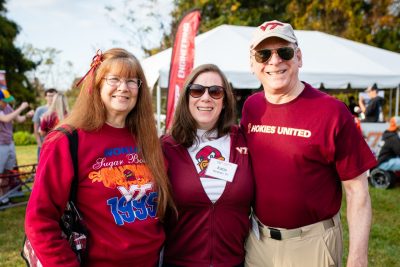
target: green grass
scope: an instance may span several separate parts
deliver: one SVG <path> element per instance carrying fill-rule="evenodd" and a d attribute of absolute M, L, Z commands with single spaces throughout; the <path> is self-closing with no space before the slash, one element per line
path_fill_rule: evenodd
<path fill-rule="evenodd" d="M 16 146 L 17 161 L 19 165 L 21 165 L 35 163 L 37 162 L 37 146 L 35 145 L 28 145 L 26 146 Z"/>
<path fill-rule="evenodd" d="M 369 242 L 369 267 L 400 267 L 400 261 L 398 257 L 398 254 L 400 250 L 400 207 L 399 203 L 400 191 L 400 186 L 398 183 L 395 188 L 387 190 L 383 190 L 370 187 L 370 193 L 372 205 L 372 224 Z M 345 262 L 348 251 L 348 231 L 345 211 L 346 209 L 346 204 L 343 200 L 342 205 L 341 216 L 343 225 L 344 235 L 344 253 L 345 257 L 343 262 Z"/>
<path fill-rule="evenodd" d="M 369 245 L 369 267 L 376 267 L 389 266 L 392 267 L 400 266 L 400 262 L 398 255 L 400 248 L 400 206 L 399 202 L 400 198 L 400 188 L 399 184 L 395 188 L 388 190 L 382 190 L 370 188 L 373 212 L 373 219 Z M 20 252 L 24 234 L 23 227 L 25 212 L 25 206 L 12 208 L 0 212 L 0 266 L 9 267 L 26 266 L 20 256 Z M 32 163 L 36 162 L 36 145 L 30 146 L 17 146 L 17 160 L 20 165 Z M 346 204 L 343 200 L 342 213 L 342 220 L 344 228 L 344 254 L 346 257 L 348 250 L 348 234 L 345 210 Z"/>
<path fill-rule="evenodd" d="M 26 266 L 20 255 L 24 234 L 24 224 L 25 210 L 26 206 L 18 206 L 20 207 L 11 208 L 0 211 L 0 266 L 9 267 Z M 37 161 L 36 145 L 29 145 L 27 146 L 16 146 L 17 161 L 19 165 L 36 163 Z"/>

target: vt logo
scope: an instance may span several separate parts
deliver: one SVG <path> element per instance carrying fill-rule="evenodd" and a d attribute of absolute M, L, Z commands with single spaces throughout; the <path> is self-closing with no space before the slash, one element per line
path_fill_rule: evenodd
<path fill-rule="evenodd" d="M 272 30 L 278 26 L 283 26 L 283 24 L 278 22 L 268 22 L 270 23 L 266 23 L 265 25 L 260 26 L 260 29 L 264 31 L 270 26 L 270 30 Z"/>
<path fill-rule="evenodd" d="M 125 198 L 128 203 L 134 196 L 134 200 L 138 200 L 142 198 L 142 197 L 146 192 L 146 190 L 151 189 L 152 185 L 153 184 L 144 184 L 140 186 L 136 185 L 132 185 L 129 187 L 129 191 L 124 187 L 123 186 L 119 186 L 117 187 L 120 192 Z"/>
<path fill-rule="evenodd" d="M 248 148 L 246 147 L 236 147 L 236 150 L 241 154 L 246 154 L 244 155 L 248 154 Z"/>

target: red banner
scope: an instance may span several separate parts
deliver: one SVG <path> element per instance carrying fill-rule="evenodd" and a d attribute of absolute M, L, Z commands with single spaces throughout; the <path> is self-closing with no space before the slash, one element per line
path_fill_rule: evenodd
<path fill-rule="evenodd" d="M 166 123 L 166 130 L 170 129 L 172 123 L 176 105 L 185 80 L 188 75 L 193 69 L 195 50 L 195 37 L 197 33 L 200 22 L 201 15 L 199 10 L 193 10 L 185 15 L 182 19 L 178 27 L 176 34 L 172 53 L 169 77 L 169 81 L 167 102 Z"/>
<path fill-rule="evenodd" d="M 0 70 L 0 88 L 3 89 L 7 89 L 6 82 L 5 72 L 4 70 Z"/>

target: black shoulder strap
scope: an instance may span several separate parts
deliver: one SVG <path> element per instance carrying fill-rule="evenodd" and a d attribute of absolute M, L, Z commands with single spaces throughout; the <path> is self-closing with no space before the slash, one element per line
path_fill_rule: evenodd
<path fill-rule="evenodd" d="M 76 199 L 78 183 L 78 155 L 77 157 L 78 151 L 78 137 L 77 130 L 73 128 L 72 132 L 62 127 L 58 127 L 56 130 L 61 132 L 68 136 L 69 143 L 69 147 L 74 169 L 74 177 L 71 186 L 70 195 L 69 200 L 74 202 L 75 204 Z"/>

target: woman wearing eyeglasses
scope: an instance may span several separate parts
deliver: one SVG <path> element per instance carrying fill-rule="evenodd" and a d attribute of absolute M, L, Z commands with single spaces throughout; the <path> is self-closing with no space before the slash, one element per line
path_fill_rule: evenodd
<path fill-rule="evenodd" d="M 157 266 L 160 251 L 166 237 L 161 223 L 167 206 L 173 206 L 161 147 L 157 136 L 150 95 L 144 74 L 139 62 L 132 54 L 123 49 L 114 48 L 103 53 L 99 52 L 94 58 L 90 70 L 83 80 L 81 91 L 73 110 L 61 124 L 66 130 L 77 129 L 78 135 L 78 180 L 76 205 L 82 216 L 88 231 L 87 252 L 82 265 L 99 267 L 124 266 Z M 28 237 L 37 256 L 44 266 L 80 266 L 77 258 L 66 239 L 62 238 L 59 222 L 67 202 L 74 174 L 68 139 L 63 133 L 55 131 L 49 134 L 42 149 L 40 162 L 36 174 L 34 188 L 27 207 L 25 230 Z"/>
<path fill-rule="evenodd" d="M 166 241 L 164 251 L 164 266 L 183 266 L 187 267 L 216 266 L 224 267 L 243 266 L 245 254 L 244 243 L 249 231 L 249 220 L 250 206 L 253 199 L 254 183 L 247 148 L 242 134 L 234 124 L 235 114 L 235 102 L 232 90 L 225 76 L 216 65 L 206 64 L 195 68 L 187 79 L 177 107 L 171 133 L 162 138 L 163 149 L 165 157 L 168 162 L 168 174 L 178 212 L 177 217 L 173 213 L 166 218 Z"/>

